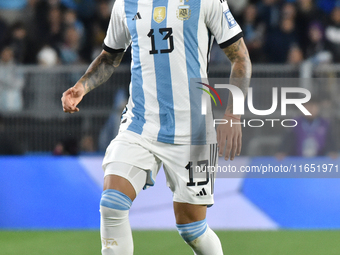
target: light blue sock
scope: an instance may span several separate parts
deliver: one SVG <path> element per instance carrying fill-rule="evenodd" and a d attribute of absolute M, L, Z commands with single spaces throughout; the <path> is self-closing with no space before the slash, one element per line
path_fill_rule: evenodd
<path fill-rule="evenodd" d="M 219 239 L 215 233 L 211 230 L 207 224 L 205 218 L 204 220 L 186 224 L 176 224 L 179 233 L 188 245 L 192 248 L 196 255 L 223 255 L 222 247 Z"/>

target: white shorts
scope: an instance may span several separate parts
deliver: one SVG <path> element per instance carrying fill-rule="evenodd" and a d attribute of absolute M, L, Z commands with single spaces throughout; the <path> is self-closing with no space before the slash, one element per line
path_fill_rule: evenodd
<path fill-rule="evenodd" d="M 144 188 L 154 185 L 157 175 L 162 164 L 165 172 L 168 187 L 173 191 L 173 201 L 184 203 L 206 205 L 211 205 L 214 203 L 213 194 L 215 175 L 206 170 L 210 168 L 205 166 L 216 166 L 217 160 L 217 144 L 199 145 L 173 144 L 169 144 L 156 141 L 151 141 L 131 131 L 126 130 L 119 133 L 115 139 L 111 142 L 107 149 L 103 162 L 103 168 L 105 172 L 105 176 L 111 174 L 117 175 L 129 180 L 134 187 L 136 189 L 135 183 L 132 178 L 131 170 L 131 166 L 135 166 L 133 176 L 140 176 L 145 179 L 145 184 Z M 116 164 L 122 166 L 128 166 L 124 169 L 117 169 L 114 167 L 105 167 L 110 164 L 115 162 L 126 163 L 124 164 Z M 137 173 L 137 168 L 147 172 L 147 176 Z M 135 191 L 138 195 L 139 190 Z"/>

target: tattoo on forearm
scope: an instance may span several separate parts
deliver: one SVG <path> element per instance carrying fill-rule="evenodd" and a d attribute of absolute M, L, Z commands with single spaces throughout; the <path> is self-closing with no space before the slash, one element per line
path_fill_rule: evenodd
<path fill-rule="evenodd" d="M 223 49 L 225 53 L 231 62 L 232 64 L 232 68 L 230 78 L 230 83 L 240 88 L 246 97 L 249 85 L 251 76 L 251 64 L 248 52 L 243 40 L 240 39 L 228 47 Z M 226 111 L 233 113 L 233 98 L 231 92 L 229 95 L 227 108 Z"/>
<path fill-rule="evenodd" d="M 85 94 L 102 84 L 109 79 L 116 68 L 120 63 L 124 53 L 117 53 L 113 54 L 105 53 L 101 53 L 91 64 L 85 73 L 79 81 L 84 86 Z"/>

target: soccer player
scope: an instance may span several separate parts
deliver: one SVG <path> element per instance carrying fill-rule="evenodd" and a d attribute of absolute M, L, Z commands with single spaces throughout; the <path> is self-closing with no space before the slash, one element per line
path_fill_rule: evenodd
<path fill-rule="evenodd" d="M 203 91 L 196 88 L 204 85 L 197 82 L 192 83 L 192 78 L 206 79 L 210 48 L 214 37 L 232 63 L 230 83 L 240 88 L 246 94 L 251 74 L 251 64 L 240 27 L 234 19 L 225 0 L 116 0 L 101 54 L 92 63 L 86 72 L 74 86 L 63 93 L 62 102 L 64 111 L 70 113 L 79 112 L 78 104 L 86 94 L 106 81 L 119 65 L 125 51 L 131 43 L 132 55 L 130 93 L 129 101 L 122 115 L 119 134 L 108 147 L 103 162 L 103 168 L 105 172 L 104 189 L 100 203 L 101 221 L 102 254 L 111 254 L 128 255 L 133 254 L 133 241 L 128 216 L 129 210 L 134 199 L 142 189 L 152 186 L 162 163 L 167 179 L 167 184 L 173 192 L 173 203 L 176 223 L 179 233 L 195 254 L 210 255 L 219 255 L 223 253 L 219 238 L 209 227 L 206 221 L 207 206 L 213 205 L 213 189 L 214 177 L 210 174 L 198 177 L 194 173 L 194 166 L 215 165 L 217 157 L 217 142 L 219 155 L 232 160 L 241 152 L 241 125 L 221 125 L 217 127 L 217 135 L 212 123 L 211 105 L 207 105 L 207 115 L 201 115 L 202 102 L 201 98 Z M 224 119 L 238 121 L 240 116 L 233 115 L 233 99 L 230 95 Z"/>

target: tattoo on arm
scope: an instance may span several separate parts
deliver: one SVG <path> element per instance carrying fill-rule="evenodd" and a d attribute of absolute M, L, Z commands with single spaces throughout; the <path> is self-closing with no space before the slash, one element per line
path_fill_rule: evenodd
<path fill-rule="evenodd" d="M 251 76 L 251 63 L 247 49 L 242 38 L 237 41 L 229 46 L 223 49 L 223 50 L 231 62 L 232 66 L 230 78 L 230 83 L 240 88 L 246 97 L 249 85 Z M 226 111 L 232 114 L 233 110 L 233 98 L 231 93 L 229 93 L 228 103 Z"/>
<path fill-rule="evenodd" d="M 86 93 L 87 93 L 99 86 L 109 79 L 114 71 L 119 65 L 124 54 L 125 53 L 117 53 L 111 54 L 106 52 L 102 52 L 91 64 L 84 75 L 83 75 L 79 81 L 84 87 Z"/>

